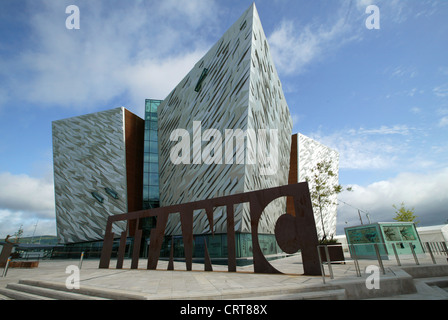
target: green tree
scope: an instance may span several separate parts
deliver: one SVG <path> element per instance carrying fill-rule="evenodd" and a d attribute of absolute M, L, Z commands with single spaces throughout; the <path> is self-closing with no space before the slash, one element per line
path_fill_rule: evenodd
<path fill-rule="evenodd" d="M 327 236 L 323 219 L 325 208 L 331 205 L 337 204 L 337 200 L 334 196 L 343 191 L 343 186 L 337 183 L 333 183 L 333 178 L 337 175 L 332 168 L 333 166 L 331 160 L 324 160 L 317 163 L 311 172 L 311 176 L 308 176 L 304 179 L 308 182 L 310 190 L 310 195 L 313 206 L 313 210 L 318 212 L 320 216 L 323 234 L 323 241 L 327 240 Z M 351 191 L 351 188 L 346 188 L 347 191 Z"/>
<path fill-rule="evenodd" d="M 396 215 L 393 219 L 396 221 L 405 222 L 414 222 L 416 225 L 420 222 L 415 219 L 419 216 L 414 215 L 415 211 L 415 209 L 414 208 L 408 209 L 405 207 L 405 203 L 403 202 L 402 202 L 399 208 L 397 205 L 393 205 L 393 207 L 396 211 L 395 210 Z"/>

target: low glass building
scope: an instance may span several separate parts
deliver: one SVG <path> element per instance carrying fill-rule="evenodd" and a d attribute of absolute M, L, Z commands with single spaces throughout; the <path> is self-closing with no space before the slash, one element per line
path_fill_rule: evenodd
<path fill-rule="evenodd" d="M 352 257 L 356 254 L 357 259 L 376 259 L 375 243 L 377 245 L 382 259 L 389 259 L 395 256 L 394 245 L 397 255 L 413 255 L 412 250 L 417 254 L 425 254 L 414 223 L 412 222 L 379 222 L 377 223 L 344 228 L 350 252 Z"/>

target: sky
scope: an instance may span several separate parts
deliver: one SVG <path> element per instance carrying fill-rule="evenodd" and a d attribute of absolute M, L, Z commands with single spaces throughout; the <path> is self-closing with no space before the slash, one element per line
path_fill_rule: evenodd
<path fill-rule="evenodd" d="M 255 4 L 260 17 L 293 119 L 294 133 L 299 132 L 337 150 L 340 154 L 339 182 L 346 187 L 351 185 L 354 191 L 339 194 L 337 234 L 343 234 L 345 227 L 360 224 L 358 209 L 365 224 L 369 213 L 370 222 L 392 221 L 395 214 L 394 206 L 404 202 L 407 208 L 413 208 L 421 226 L 445 224 L 448 217 L 448 0 L 257 0 Z M 143 118 L 145 98 L 164 99 L 205 53 L 209 50 L 253 2 L 244 0 L 136 0 L 132 1 L 104 0 L 0 0 L 0 239 L 22 227 L 24 236 L 56 234 L 53 176 L 51 121 L 123 106 Z M 79 8 L 79 29 L 68 29 L 65 24 L 72 12 L 65 9 L 72 4 Z M 377 11 L 365 10 L 375 4 Z"/>

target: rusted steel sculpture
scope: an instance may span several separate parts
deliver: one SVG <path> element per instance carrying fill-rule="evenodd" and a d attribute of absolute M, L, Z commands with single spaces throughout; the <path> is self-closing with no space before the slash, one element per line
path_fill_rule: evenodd
<path fill-rule="evenodd" d="M 250 210 L 254 273 L 281 273 L 270 264 L 264 256 L 260 247 L 258 239 L 258 227 L 259 221 L 265 207 L 274 200 L 281 197 L 287 197 L 294 201 L 295 216 L 288 214 L 284 214 L 278 218 L 275 228 L 275 235 L 278 244 L 283 251 L 289 254 L 295 253 L 300 249 L 302 255 L 304 274 L 309 275 L 321 275 L 317 251 L 318 239 L 309 191 L 307 183 L 299 183 L 279 187 L 188 203 L 112 216 L 108 218 L 99 268 L 109 268 L 114 236 L 112 232 L 112 223 L 119 221 L 125 221 L 137 224 L 134 241 L 135 246 L 130 269 L 136 269 L 138 265 L 142 232 L 138 225 L 140 218 L 157 217 L 156 227 L 151 230 L 148 254 L 147 269 L 156 270 L 167 223 L 170 214 L 180 214 L 186 266 L 186 270 L 192 270 L 193 240 L 193 214 L 195 210 L 205 209 L 211 230 L 213 230 L 213 208 L 226 206 L 227 212 L 228 272 L 236 272 L 236 261 L 234 215 L 234 205 L 242 203 L 249 203 Z M 117 263 L 117 268 L 122 268 L 126 241 L 126 231 L 121 234 Z M 207 249 L 205 247 L 205 271 L 212 271 Z M 173 266 L 171 253 L 169 268 Z"/>
<path fill-rule="evenodd" d="M 6 242 L 3 246 L 0 256 L 0 267 L 4 267 L 6 264 L 8 259 L 11 255 L 13 247 L 13 244 L 8 242 Z"/>

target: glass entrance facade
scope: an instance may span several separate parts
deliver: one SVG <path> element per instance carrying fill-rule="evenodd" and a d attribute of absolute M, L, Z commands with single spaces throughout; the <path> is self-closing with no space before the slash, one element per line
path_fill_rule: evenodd
<path fill-rule="evenodd" d="M 158 100 L 146 99 L 145 104 L 145 118 L 144 141 L 144 163 L 143 186 L 143 209 L 155 208 L 159 207 L 159 171 L 158 148 L 158 126 L 157 109 L 162 101 Z"/>
<path fill-rule="evenodd" d="M 159 168 L 158 145 L 158 125 L 157 108 L 163 100 L 145 99 L 145 116 L 144 139 L 143 170 L 143 200 L 142 209 L 144 210 L 159 207 Z M 155 218 L 148 218 L 146 219 L 142 219 L 143 238 L 149 237 L 150 229 L 155 227 Z"/>

